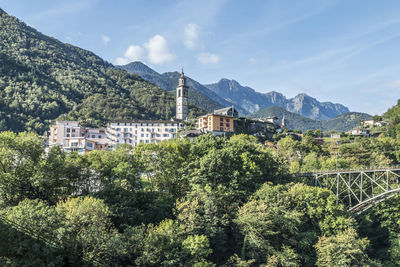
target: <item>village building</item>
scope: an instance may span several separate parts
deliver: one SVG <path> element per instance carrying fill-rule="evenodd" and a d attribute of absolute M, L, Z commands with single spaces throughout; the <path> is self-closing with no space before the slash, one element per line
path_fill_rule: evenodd
<path fill-rule="evenodd" d="M 356 128 L 352 130 L 351 131 L 351 135 L 356 136 L 356 135 L 361 136 L 369 136 L 370 134 L 370 130 L 362 128 Z"/>
<path fill-rule="evenodd" d="M 222 135 L 228 133 L 233 133 L 234 131 L 234 117 L 229 115 L 225 115 L 213 113 L 211 113 L 198 117 L 197 125 L 197 129 L 205 133 L 209 132 L 215 135 Z"/>
<path fill-rule="evenodd" d="M 176 138 L 178 133 L 183 127 L 182 121 L 187 119 L 188 115 L 188 87 L 186 84 L 186 78 L 182 69 L 176 90 L 176 119 L 166 120 L 140 120 L 112 121 L 107 124 L 107 128 L 90 128 L 81 126 L 78 121 L 57 121 L 54 125 L 50 127 L 48 144 L 50 148 L 54 146 L 60 146 L 65 152 L 75 152 L 82 154 L 94 150 L 107 150 L 112 149 L 119 145 L 124 144 L 135 146 L 141 143 L 158 143 L 165 140 Z"/>
<path fill-rule="evenodd" d="M 54 125 L 50 127 L 49 136 L 49 141 L 48 143 L 50 148 L 54 146 L 60 146 L 64 151 L 69 152 L 76 152 L 80 154 L 93 150 L 104 150 L 108 149 L 108 141 L 106 138 L 106 132 L 105 128 L 89 128 L 81 126 L 78 121 L 57 121 Z"/>
<path fill-rule="evenodd" d="M 109 144 L 110 148 L 114 148 L 114 147 L 122 144 L 126 144 L 136 146 L 141 143 L 158 143 L 165 140 L 176 138 L 179 130 L 183 129 L 182 121 L 178 120 L 170 120 L 172 121 L 164 120 L 134 120 L 132 121 L 116 121 L 108 123 L 106 133 L 107 131 L 107 139 L 109 140 Z"/>

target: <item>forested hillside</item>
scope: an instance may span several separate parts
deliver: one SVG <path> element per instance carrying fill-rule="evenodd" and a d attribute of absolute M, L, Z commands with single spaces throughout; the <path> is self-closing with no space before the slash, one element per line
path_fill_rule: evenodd
<path fill-rule="evenodd" d="M 274 106 L 256 112 L 249 115 L 250 118 L 263 118 L 272 116 L 276 116 L 281 121 L 283 117 L 285 117 L 286 123 L 286 127 L 293 130 L 297 129 L 304 132 L 309 129 L 313 130 L 320 129 L 326 131 L 331 131 L 344 132 L 350 130 L 354 127 L 360 125 L 360 120 L 367 120 L 373 117 L 365 113 L 351 112 L 340 115 L 333 119 L 327 120 L 316 120 L 308 118 L 296 113 L 290 112 L 281 107 Z"/>
<path fill-rule="evenodd" d="M 7 130 L 20 131 L 27 130 L 41 133 L 46 130 L 49 120 L 53 120 L 64 114 L 68 114 L 63 118 L 76 119 L 86 124 L 94 126 L 104 125 L 109 119 L 127 119 L 140 118 L 153 119 L 158 118 L 169 119 L 175 115 L 175 95 L 161 89 L 137 76 L 115 68 L 107 62 L 90 52 L 68 44 L 63 43 L 53 38 L 44 35 L 15 18 L 10 16 L 0 9 L 0 130 Z"/>

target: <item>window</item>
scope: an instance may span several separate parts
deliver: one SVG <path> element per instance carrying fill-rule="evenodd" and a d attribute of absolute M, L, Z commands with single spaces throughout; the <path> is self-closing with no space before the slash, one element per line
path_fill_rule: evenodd
<path fill-rule="evenodd" d="M 146 137 L 148 137 L 150 135 L 146 133 Z"/>
<path fill-rule="evenodd" d="M 221 126 L 220 129 L 221 133 L 223 130 L 223 128 Z"/>
<path fill-rule="evenodd" d="M 224 125 L 223 122 L 220 122 L 220 126 L 222 127 Z"/>
<path fill-rule="evenodd" d="M 220 118 L 220 121 L 223 121 L 223 118 Z"/>
<path fill-rule="evenodd" d="M 75 133 L 77 131 L 74 129 L 72 129 L 72 132 Z"/>
<path fill-rule="evenodd" d="M 230 124 L 228 123 L 226 123 L 226 127 L 230 128 L 228 127 L 230 127 Z"/>
<path fill-rule="evenodd" d="M 147 143 L 149 143 L 149 140 L 144 141 Z"/>
<path fill-rule="evenodd" d="M 72 134 L 72 137 L 75 137 L 75 134 Z"/>
<path fill-rule="evenodd" d="M 119 143 L 120 142 L 119 139 L 116 139 L 116 142 Z"/>
<path fill-rule="evenodd" d="M 66 137 L 70 137 L 70 134 L 67 134 Z"/>
<path fill-rule="evenodd" d="M 98 135 L 98 138 L 101 138 L 101 135 Z"/>
<path fill-rule="evenodd" d="M 120 133 L 117 133 L 118 138 L 120 135 Z"/>
<path fill-rule="evenodd" d="M 144 134 L 142 132 L 141 137 L 144 137 Z"/>
<path fill-rule="evenodd" d="M 92 138 L 96 138 L 95 135 L 92 135 Z"/>
<path fill-rule="evenodd" d="M 71 142 L 71 147 L 78 147 L 78 142 Z"/>
<path fill-rule="evenodd" d="M 72 129 L 68 128 L 67 129 L 67 133 L 70 133 L 70 130 Z"/>
<path fill-rule="evenodd" d="M 93 143 L 89 142 L 87 143 L 87 147 L 92 148 L 93 148 Z"/>
<path fill-rule="evenodd" d="M 129 143 L 132 143 L 132 140 L 130 138 Z"/>
<path fill-rule="evenodd" d="M 226 122 L 230 122 L 230 119 L 228 118 L 226 118 Z"/>

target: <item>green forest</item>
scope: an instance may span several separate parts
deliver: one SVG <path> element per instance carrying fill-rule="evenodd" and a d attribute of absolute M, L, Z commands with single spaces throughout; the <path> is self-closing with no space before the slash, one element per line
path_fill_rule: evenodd
<path fill-rule="evenodd" d="M 109 120 L 124 119 L 170 119 L 175 116 L 175 98 L 174 94 L 161 89 L 137 76 L 115 68 L 110 64 L 91 52 L 62 42 L 42 34 L 0 9 L 0 130 L 25 131 L 33 131 L 41 134 L 47 130 L 52 121 L 58 118 L 73 120 L 78 120 L 86 126 L 104 126 Z M 190 111 L 194 114 L 202 113 L 201 109 L 191 107 Z"/>
<path fill-rule="evenodd" d="M 155 144 L 144 144 L 136 147 L 122 146 L 113 151 L 93 151 L 84 155 L 68 154 L 55 147 L 45 154 L 42 139 L 31 133 L 1 132 L 0 140 L 0 265 L 5 266 L 398 266 L 400 262 L 400 200 L 398 196 L 380 203 L 358 216 L 349 213 L 330 190 L 311 186 L 305 180 L 299 181 L 290 173 L 318 168 L 334 168 L 334 149 L 316 146 L 310 136 L 296 142 L 289 137 L 281 139 L 274 148 L 268 148 L 251 136 L 237 135 L 227 138 L 204 135 L 193 140 L 177 139 Z M 398 164 L 400 139 L 382 136 L 378 138 L 357 139 L 354 143 L 338 146 L 343 153 L 340 159 L 340 167 L 367 167 L 377 163 Z M 299 150 L 303 159 L 293 156 L 293 151 Z"/>

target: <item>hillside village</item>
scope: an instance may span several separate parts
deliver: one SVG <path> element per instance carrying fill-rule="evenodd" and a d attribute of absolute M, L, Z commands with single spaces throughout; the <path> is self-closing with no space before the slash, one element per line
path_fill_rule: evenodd
<path fill-rule="evenodd" d="M 61 36 L 69 32 L 60 30 L 74 20 L 77 28 L 93 36 L 78 35 L 81 41 L 88 38 L 91 50 L 98 45 L 100 30 L 112 29 L 114 36 L 101 36 L 103 50 L 115 50 L 122 45 L 121 38 L 131 44 L 124 55 L 112 64 L 91 52 L 73 45 L 76 41 L 69 39 L 67 43 L 46 35 L 0 9 L 0 266 L 92 266 L 263 267 L 304 267 L 400 266 L 400 99 L 392 108 L 381 104 L 381 116 L 351 111 L 342 104 L 320 101 L 306 94 L 296 85 L 296 96 L 289 98 L 278 92 L 261 93 L 267 88 L 284 88 L 272 83 L 258 92 L 231 79 L 220 79 L 218 83 L 202 84 L 180 72 L 158 73 L 137 59 L 155 65 L 153 59 L 176 60 L 161 69 L 175 68 L 178 60 L 195 71 L 196 78 L 215 71 L 209 81 L 214 81 L 232 70 L 234 76 L 249 71 L 253 78 L 294 82 L 291 78 L 307 77 L 314 86 L 306 92 L 320 91 L 318 80 L 325 84 L 336 83 L 329 79 L 330 74 L 343 85 L 362 80 L 362 68 L 353 73 L 354 67 L 368 65 L 368 71 L 379 71 L 363 81 L 372 86 L 371 78 L 382 71 L 379 64 L 365 64 L 371 57 L 382 58 L 386 67 L 393 67 L 393 77 L 397 79 L 397 42 L 382 54 L 369 45 L 367 53 L 354 46 L 356 39 L 348 38 L 350 52 L 335 45 L 341 33 L 351 37 L 367 30 L 368 34 L 388 32 L 387 25 L 395 26 L 400 7 L 379 2 L 358 4 L 347 1 L 323 6 L 319 3 L 289 3 L 264 1 L 265 5 L 235 1 L 214 1 L 194 3 L 190 1 L 124 1 L 124 5 L 100 1 L 52 1 L 51 5 L 34 1 L 4 1 L 5 8 L 15 14 L 22 5 L 27 13 L 20 18 L 40 17 Z M 352 86 L 337 86 L 329 97 L 350 103 L 354 95 L 364 91 Z M 245 42 L 229 42 L 229 50 L 217 39 L 232 40 L 226 32 L 242 35 Z M 374 104 L 364 102 L 369 112 L 374 112 L 373 105 L 378 105 L 381 94 L 369 89 Z M 390 33 L 384 43 L 400 41 Z M 257 27 L 268 32 L 263 41 Z M 210 31 L 211 42 L 204 37 L 205 31 Z M 279 23 L 272 33 L 271 20 Z M 282 20 L 281 14 L 290 14 L 289 20 Z M 202 38 L 185 42 L 188 36 Z M 371 10 L 379 19 L 371 21 Z M 346 58 L 337 66 L 336 58 Z M 391 90 L 400 84 L 390 82 Z M 243 52 L 234 54 L 236 45 Z M 169 38 L 183 36 L 172 43 Z M 136 22 L 141 29 L 129 26 Z M 213 23 L 194 24 L 205 20 Z M 357 101 L 366 100 L 357 94 Z M 361 12 L 367 20 L 357 17 Z"/>
<path fill-rule="evenodd" d="M 189 129 L 185 125 L 189 118 L 188 95 L 188 87 L 186 83 L 186 78 L 182 70 L 176 90 L 176 117 L 169 120 L 119 120 L 108 122 L 106 128 L 95 128 L 85 127 L 76 121 L 57 121 L 50 128 L 48 139 L 48 147 L 61 146 L 64 151 L 71 152 L 85 153 L 94 150 L 110 150 L 121 144 L 136 146 L 140 144 L 158 143 L 162 141 L 177 138 L 178 136 L 193 138 L 208 133 L 215 135 L 231 135 L 240 131 L 234 129 L 239 115 L 233 106 L 215 110 L 211 113 L 206 114 L 197 118 L 195 124 L 194 129 Z M 256 120 L 245 119 L 246 125 L 254 135 L 271 135 L 276 132 L 281 132 L 285 126 L 284 121 L 280 125 L 276 117 Z"/>
<path fill-rule="evenodd" d="M 221 135 L 226 136 L 242 133 L 249 134 L 263 138 L 263 140 L 268 140 L 272 141 L 274 136 L 280 138 L 284 136 L 290 135 L 300 140 L 304 135 L 300 132 L 286 129 L 285 115 L 280 123 L 276 116 L 254 119 L 239 117 L 239 112 L 232 106 L 215 110 L 213 112 L 202 115 L 194 119 L 195 123 L 192 127 L 188 122 L 194 120 L 189 118 L 189 96 L 188 92 L 189 86 L 187 85 L 186 78 L 182 69 L 176 89 L 176 117 L 169 120 L 116 120 L 108 122 L 106 127 L 97 128 L 85 127 L 76 121 L 57 121 L 50 128 L 48 139 L 48 147 L 59 146 L 66 152 L 77 152 L 81 154 L 95 150 L 110 150 L 120 145 L 129 145 L 136 146 L 140 144 L 158 143 L 165 140 L 186 137 L 191 139 L 207 133 L 217 136 Z M 360 125 L 349 131 L 346 134 L 354 137 L 358 136 L 369 137 L 372 135 L 370 130 L 380 128 L 388 124 L 386 121 L 379 121 L 372 119 L 360 121 Z M 343 133 L 332 133 L 334 134 L 324 136 L 334 139 L 340 139 L 347 135 Z M 322 133 L 314 135 L 316 143 L 320 145 L 324 144 Z M 381 132 L 375 133 L 375 136 Z"/>

